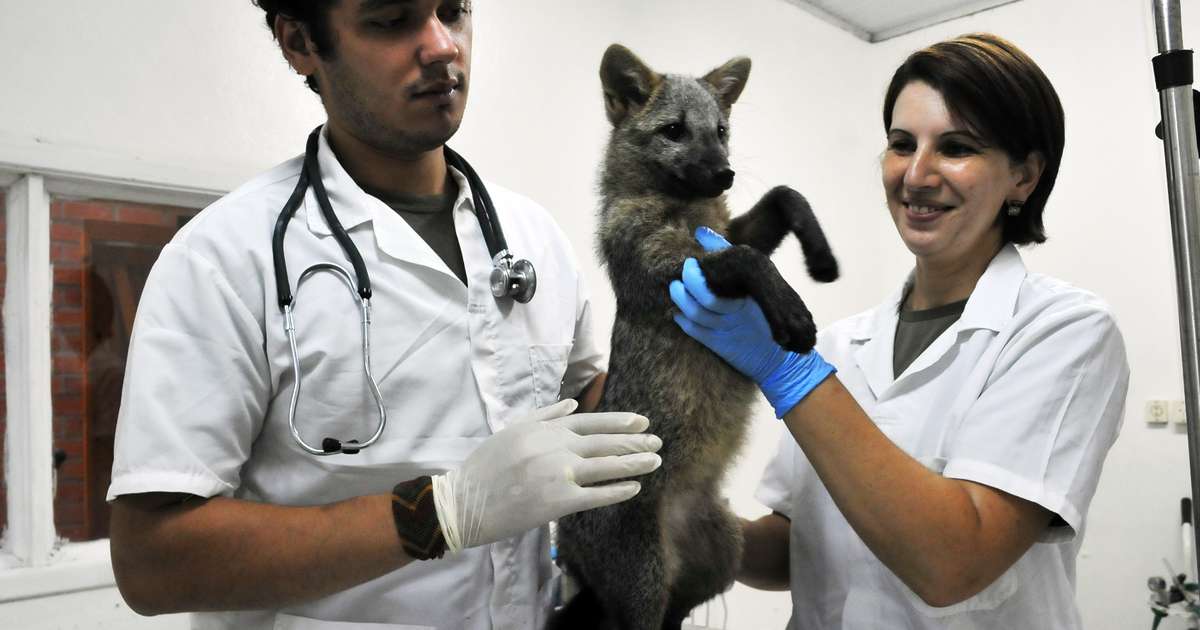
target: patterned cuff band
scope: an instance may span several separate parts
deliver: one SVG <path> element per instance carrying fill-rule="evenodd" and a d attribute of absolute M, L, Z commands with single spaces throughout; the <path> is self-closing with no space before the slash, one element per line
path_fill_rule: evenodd
<path fill-rule="evenodd" d="M 395 526 L 405 552 L 411 557 L 418 560 L 426 560 L 442 557 L 446 549 L 445 541 L 440 525 L 433 496 L 433 487 L 431 477 L 423 476 L 412 480 L 399 483 L 394 487 L 392 495 L 392 509 Z"/>

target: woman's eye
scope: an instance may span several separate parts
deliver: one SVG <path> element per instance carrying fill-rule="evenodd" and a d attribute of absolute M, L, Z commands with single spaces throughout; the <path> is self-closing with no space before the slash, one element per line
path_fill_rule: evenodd
<path fill-rule="evenodd" d="M 951 142 L 943 145 L 941 150 L 945 155 L 953 157 L 959 157 L 973 154 L 977 152 L 974 147 L 972 147 L 966 144 L 955 142 Z"/>
<path fill-rule="evenodd" d="M 915 146 L 912 141 L 905 139 L 895 139 L 888 142 L 888 150 L 897 153 L 905 154 L 910 153 L 915 150 Z"/>
<path fill-rule="evenodd" d="M 670 123 L 660 128 L 660 133 L 670 140 L 674 141 L 678 141 L 682 139 L 686 132 L 685 126 L 681 123 Z"/>

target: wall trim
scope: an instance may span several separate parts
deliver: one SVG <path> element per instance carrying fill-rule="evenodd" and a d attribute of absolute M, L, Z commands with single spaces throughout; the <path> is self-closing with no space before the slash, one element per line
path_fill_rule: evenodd
<path fill-rule="evenodd" d="M 0 604 L 10 602 L 115 586 L 108 540 L 100 540 L 91 542 L 67 544 L 57 554 L 50 566 L 0 570 Z"/>
<path fill-rule="evenodd" d="M 30 165 L 0 163 L 0 188 L 10 188 L 23 177 L 34 174 L 43 178 L 46 194 L 61 198 L 90 198 L 150 204 L 170 205 L 191 208 L 204 208 L 229 192 L 224 190 L 197 188 L 150 181 L 115 177 L 68 171 L 42 170 Z"/>
<path fill-rule="evenodd" d="M 36 174 L 45 178 L 48 191 L 53 194 L 72 197 L 88 195 L 123 201 L 174 205 L 198 208 L 206 206 L 249 178 L 246 174 L 229 171 L 207 171 L 96 149 L 63 145 L 40 139 L 0 135 L 0 187 L 10 186 L 22 176 Z"/>

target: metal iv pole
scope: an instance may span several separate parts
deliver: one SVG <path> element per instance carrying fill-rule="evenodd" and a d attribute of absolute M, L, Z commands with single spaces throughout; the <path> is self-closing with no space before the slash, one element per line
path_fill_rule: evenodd
<path fill-rule="evenodd" d="M 1192 51 L 1183 49 L 1179 0 L 1152 0 L 1159 53 L 1153 60 L 1157 88 L 1160 94 L 1178 299 L 1190 467 L 1192 487 L 1191 493 L 1193 510 L 1200 505 L 1197 499 L 1200 492 L 1200 349 L 1197 344 L 1200 327 L 1200 259 L 1200 155 L 1198 151 L 1193 96 Z M 1196 539 L 1193 549 L 1200 550 L 1200 526 L 1193 529 Z M 1192 576 L 1197 576 L 1196 566 L 1184 569 Z M 1200 523 L 1193 516 L 1192 523 Z"/>

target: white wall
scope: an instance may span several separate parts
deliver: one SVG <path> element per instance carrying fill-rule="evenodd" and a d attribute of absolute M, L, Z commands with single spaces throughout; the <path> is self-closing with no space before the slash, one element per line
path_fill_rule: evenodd
<path fill-rule="evenodd" d="M 734 168 L 740 173 L 730 199 L 742 210 L 773 184 L 789 183 L 807 195 L 822 219 L 843 265 L 843 280 L 820 287 L 805 279 L 795 245 L 787 245 L 775 260 L 807 300 L 821 324 L 866 308 L 894 289 L 912 261 L 895 236 L 882 202 L 877 160 L 884 144 L 879 108 L 889 73 L 911 49 L 970 30 L 994 30 L 1018 43 L 1039 61 L 1060 92 L 1068 115 L 1065 163 L 1046 218 L 1051 241 L 1026 253 L 1030 267 L 1094 290 L 1111 303 L 1126 336 L 1133 374 L 1126 425 L 1104 472 L 1079 565 L 1079 597 L 1088 629 L 1138 628 L 1147 623 L 1145 577 L 1162 573 L 1159 557 L 1178 555 L 1177 500 L 1189 492 L 1186 437 L 1173 427 L 1150 429 L 1140 412 L 1146 398 L 1182 399 L 1174 289 L 1161 145 L 1150 133 L 1159 115 L 1149 61 L 1155 50 L 1148 0 L 1028 0 L 870 46 L 779 0 L 477 0 L 474 86 L 466 124 L 453 143 L 488 177 L 521 191 L 550 208 L 575 244 L 598 302 L 598 320 L 605 330 L 614 310 L 607 281 L 592 252 L 596 168 L 607 132 L 596 74 L 606 44 L 620 40 L 660 70 L 701 73 L 740 53 L 755 60 L 750 82 L 733 116 Z M 318 102 L 287 69 L 250 0 L 127 0 L 121 2 L 0 0 L 0 163 L 13 162 L 224 190 L 302 149 L 304 134 L 321 120 Z M 781 430 L 764 406 L 757 417 L 755 439 L 729 482 L 733 505 L 746 516 L 763 512 L 749 496 Z M 786 595 L 737 588 L 729 597 L 730 628 L 782 628 L 790 604 Z M 53 600 L 83 614 L 118 601 L 113 591 Z M 0 606 L 0 618 L 33 624 L 35 604 Z M 1184 0 L 1185 33 L 1200 39 L 1200 5 Z"/>

